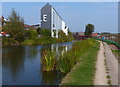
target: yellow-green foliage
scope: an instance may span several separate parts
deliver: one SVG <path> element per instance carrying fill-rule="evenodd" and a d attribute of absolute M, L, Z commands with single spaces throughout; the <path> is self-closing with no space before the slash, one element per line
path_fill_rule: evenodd
<path fill-rule="evenodd" d="M 60 60 L 59 65 L 59 67 L 61 72 L 65 73 L 69 72 L 72 67 L 76 64 L 79 59 L 80 61 L 80 57 L 87 52 L 88 49 L 94 46 L 95 40 L 91 39 L 86 39 L 88 40 L 79 41 L 74 43 L 72 49 L 69 51 L 65 53 L 63 53 L 65 54 L 61 56 L 59 62 Z"/>
<path fill-rule="evenodd" d="M 55 67 L 56 61 L 56 55 L 54 50 L 52 53 L 52 51 L 48 49 L 43 49 L 45 50 L 42 50 L 41 56 L 42 70 L 43 71 L 53 71 Z"/>
<path fill-rule="evenodd" d="M 67 75 L 63 80 L 60 87 L 67 87 L 67 86 L 69 87 L 69 85 L 91 85 L 91 87 L 93 86 L 93 82 L 95 73 L 95 64 L 97 56 L 97 55 L 99 48 L 99 42 L 95 41 L 91 39 L 92 40 L 88 39 L 90 40 L 86 40 L 85 43 L 86 41 L 90 41 L 86 43 L 85 49 L 88 51 L 83 50 L 85 51 L 84 52 L 81 50 L 79 51 L 83 52 L 83 54 L 79 55 L 81 54 L 78 54 L 78 58 L 79 58 L 76 65 L 72 69 L 68 75 L 67 73 Z M 80 43 L 83 45 L 81 46 L 85 46 L 83 44 L 84 42 Z M 81 48 L 78 48 L 78 50 L 82 48 L 84 48 L 85 47 L 81 47 Z M 89 46 L 87 46 L 88 43 Z M 74 53 L 73 54 L 74 56 Z"/>

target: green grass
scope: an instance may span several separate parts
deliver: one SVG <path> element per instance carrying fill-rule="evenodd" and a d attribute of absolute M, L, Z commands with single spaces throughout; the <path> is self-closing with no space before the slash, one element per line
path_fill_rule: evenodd
<path fill-rule="evenodd" d="M 112 50 L 113 53 L 118 60 L 118 63 L 120 63 L 120 50 Z"/>
<path fill-rule="evenodd" d="M 13 38 L 9 38 L 3 37 L 2 40 L 3 40 L 2 45 L 6 45 L 4 46 L 9 45 L 17 45 L 15 44 L 22 45 L 35 45 L 46 44 L 59 43 L 65 42 L 69 42 L 73 40 L 74 40 L 73 36 L 67 35 L 69 36 L 67 36 L 60 38 L 44 37 L 46 36 L 42 37 L 38 38 L 38 37 L 30 39 L 28 39 L 28 38 L 21 42 L 18 41 Z"/>
<path fill-rule="evenodd" d="M 66 38 L 66 40 L 63 38 L 58 38 L 44 37 L 40 37 L 42 38 L 29 39 L 31 40 L 27 39 L 23 42 L 20 44 L 25 45 L 33 45 L 46 44 L 57 43 L 68 42 L 73 40 L 73 38 L 69 39 L 70 38 Z"/>
<path fill-rule="evenodd" d="M 111 78 L 110 75 L 107 75 L 106 78 Z"/>
<path fill-rule="evenodd" d="M 79 59 L 80 61 L 80 57 L 85 54 L 90 47 L 94 47 L 93 46 L 95 42 L 95 40 L 91 39 L 86 39 L 88 40 L 79 41 L 74 43 L 72 47 L 72 49 L 65 53 L 60 57 L 60 62 L 59 63 L 60 67 L 60 71 L 64 73 L 66 73 L 70 72 L 71 68 L 73 68 L 73 67 L 78 61 Z"/>
<path fill-rule="evenodd" d="M 84 55 L 81 56 L 81 58 L 73 68 L 69 74 L 64 78 L 61 84 L 61 87 L 63 86 L 70 85 L 93 85 L 93 81 L 95 73 L 95 63 L 97 56 L 97 55 L 99 48 L 99 42 L 95 41 L 93 46 L 92 46 L 86 51 Z M 87 47 L 89 47 L 88 45 Z"/>
<path fill-rule="evenodd" d="M 120 52 L 120 50 L 112 50 L 112 52 Z"/>
<path fill-rule="evenodd" d="M 38 38 L 32 39 L 28 40 L 30 39 L 27 39 L 23 42 L 20 44 L 25 45 L 33 45 L 44 44 L 57 43 L 57 38 L 45 37 L 41 37 L 43 38 Z"/>
<path fill-rule="evenodd" d="M 109 79 L 107 83 L 110 85 L 111 85 L 111 79 L 110 81 Z"/>

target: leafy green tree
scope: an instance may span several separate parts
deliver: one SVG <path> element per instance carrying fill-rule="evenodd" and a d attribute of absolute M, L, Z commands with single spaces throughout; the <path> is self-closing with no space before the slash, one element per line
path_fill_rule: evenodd
<path fill-rule="evenodd" d="M 40 27 L 38 28 L 37 29 L 38 36 L 40 34 L 41 28 Z"/>
<path fill-rule="evenodd" d="M 65 38 L 66 36 L 66 34 L 62 31 L 64 30 L 59 30 L 58 33 L 59 38 Z"/>
<path fill-rule="evenodd" d="M 94 25 L 92 24 L 87 24 L 86 27 L 85 31 L 85 35 L 90 36 L 91 36 L 92 32 L 94 32 Z"/>
<path fill-rule="evenodd" d="M 28 30 L 27 31 L 27 37 L 30 39 L 36 39 L 38 34 L 37 31 L 31 28 Z"/>
<path fill-rule="evenodd" d="M 110 35 L 112 33 L 106 32 L 102 32 L 101 35 Z"/>
<path fill-rule="evenodd" d="M 16 40 L 20 42 L 24 40 L 24 30 L 25 32 L 24 27 L 24 22 L 23 18 L 21 18 L 17 12 L 16 12 L 14 8 L 13 8 L 10 16 L 9 17 L 9 21 L 5 23 L 7 24 L 3 27 L 3 31 L 9 33 L 11 36 L 12 37 L 16 39 Z"/>
<path fill-rule="evenodd" d="M 41 29 L 40 31 L 40 35 L 44 36 L 45 37 L 50 37 L 51 35 L 51 31 L 48 29 Z"/>

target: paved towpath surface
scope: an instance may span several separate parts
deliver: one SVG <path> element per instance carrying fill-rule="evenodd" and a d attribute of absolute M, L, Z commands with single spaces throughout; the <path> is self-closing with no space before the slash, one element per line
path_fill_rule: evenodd
<path fill-rule="evenodd" d="M 99 49 L 96 65 L 96 70 L 94 82 L 94 85 L 108 85 L 107 81 L 108 83 L 108 78 L 105 76 L 109 75 L 110 76 L 111 84 L 114 85 L 118 85 L 118 63 L 117 59 L 113 54 L 109 46 L 104 42 L 100 42 L 100 51 Z M 106 70 L 106 66 L 107 66 L 109 70 L 109 72 L 107 75 Z M 105 64 L 105 58 L 106 60 L 106 65 Z"/>
<path fill-rule="evenodd" d="M 97 59 L 96 66 L 96 70 L 94 82 L 94 85 L 108 85 L 107 82 L 107 77 L 106 79 L 107 74 L 106 73 L 105 64 L 104 59 L 105 61 L 104 52 L 104 47 L 101 41 L 100 44 L 100 51 L 99 49 Z"/>
<path fill-rule="evenodd" d="M 107 46 L 109 45 L 103 42 L 105 50 L 106 61 L 108 69 L 110 69 L 109 72 L 109 74 L 111 78 L 111 84 L 114 85 L 118 85 L 118 63 L 117 59 L 113 54 L 109 46 Z"/>

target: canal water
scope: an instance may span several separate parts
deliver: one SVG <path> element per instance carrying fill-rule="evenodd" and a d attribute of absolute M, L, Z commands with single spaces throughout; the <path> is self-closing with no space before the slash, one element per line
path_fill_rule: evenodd
<path fill-rule="evenodd" d="M 46 45 L 36 45 L 18 46 L 8 47 L 10 46 L 3 47 L 2 52 L 2 79 L 3 85 L 59 85 L 62 79 L 65 75 L 59 71 L 43 72 L 41 69 L 41 53 L 42 49 L 48 49 L 55 50 L 58 55 L 60 51 L 64 52 L 70 50 L 72 47 L 72 43 L 74 42 L 67 42 L 65 43 L 61 43 Z M 58 50 L 63 47 L 65 47 L 61 50 Z"/>

